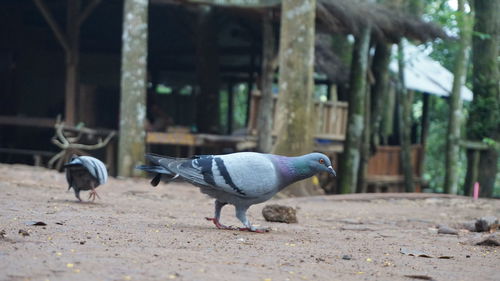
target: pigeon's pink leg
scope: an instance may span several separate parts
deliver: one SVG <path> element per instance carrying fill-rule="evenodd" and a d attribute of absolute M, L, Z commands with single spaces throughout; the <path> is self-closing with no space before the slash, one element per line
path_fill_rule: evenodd
<path fill-rule="evenodd" d="M 226 229 L 233 230 L 234 228 L 226 226 L 220 223 L 220 216 L 222 207 L 226 205 L 228 203 L 223 203 L 217 200 L 215 202 L 215 213 L 213 218 L 206 217 L 205 219 L 213 222 L 218 229 Z"/>
<path fill-rule="evenodd" d="M 96 198 L 96 197 L 100 199 L 100 197 L 97 193 L 93 187 L 89 194 L 89 198 L 90 200 L 92 197 L 92 202 L 94 202 Z"/>
<path fill-rule="evenodd" d="M 213 222 L 218 229 L 221 229 L 234 230 L 234 228 L 221 224 L 217 218 L 212 218 L 206 217 L 205 219 Z"/>

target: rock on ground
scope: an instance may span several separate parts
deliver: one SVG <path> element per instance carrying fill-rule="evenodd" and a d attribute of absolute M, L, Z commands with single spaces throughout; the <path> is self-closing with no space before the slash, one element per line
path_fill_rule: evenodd
<path fill-rule="evenodd" d="M 272 205 L 267 205 L 263 208 L 262 213 L 262 214 L 266 221 L 273 222 L 292 223 L 296 223 L 298 222 L 296 213 L 296 209 L 292 207 L 275 204 L 270 204 Z"/>

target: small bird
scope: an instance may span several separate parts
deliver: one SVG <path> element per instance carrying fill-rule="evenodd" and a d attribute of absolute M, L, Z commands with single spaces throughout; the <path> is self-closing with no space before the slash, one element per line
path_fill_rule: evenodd
<path fill-rule="evenodd" d="M 324 171 L 336 176 L 330 160 L 326 155 L 319 153 L 312 153 L 296 157 L 290 157 L 252 152 L 241 152 L 224 155 L 202 155 L 191 158 L 175 158 L 146 153 L 146 157 L 153 165 L 142 165 L 135 168 L 157 174 L 150 183 L 155 186 L 159 183 L 162 175 L 172 176 L 169 181 L 179 178 L 183 179 L 194 185 L 199 187 L 201 192 L 215 199 L 215 213 L 213 218 L 206 218 L 214 223 L 218 229 L 234 229 L 220 223 L 221 209 L 228 204 L 234 205 L 236 210 L 236 216 L 243 224 L 245 228 L 237 228 L 242 231 L 261 232 L 267 232 L 267 229 L 258 229 L 251 225 L 246 215 L 248 208 L 252 205 L 267 201 L 278 192 L 293 183 L 310 177 L 320 172 Z"/>
<path fill-rule="evenodd" d="M 104 163 L 94 157 L 86 156 L 79 156 L 73 155 L 70 161 L 64 165 L 66 172 L 66 177 L 68 184 L 68 190 L 73 188 L 75 193 L 76 198 L 80 201 L 82 201 L 79 194 L 81 190 L 90 190 L 89 199 L 95 200 L 96 197 L 100 198 L 95 190 L 98 186 L 107 183 L 108 174 Z"/>

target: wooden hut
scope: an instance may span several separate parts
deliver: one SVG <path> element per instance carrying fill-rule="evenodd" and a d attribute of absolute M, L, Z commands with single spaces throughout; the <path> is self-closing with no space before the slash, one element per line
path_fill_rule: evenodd
<path fill-rule="evenodd" d="M 119 116 L 120 58 L 123 0 L 88 1 L 5 0 L 0 3 L 0 36 L 6 40 L 0 40 L 0 88 L 1 92 L 0 137 L 0 162 L 29 162 L 32 156 L 47 158 L 57 151 L 50 142 L 56 118 L 60 114 L 74 126 L 80 123 L 104 133 L 118 129 Z M 280 17 L 278 0 L 262 1 L 178 0 L 150 0 L 149 17 L 148 80 L 147 87 L 150 123 L 160 119 L 166 120 L 166 124 L 147 134 L 147 142 L 153 150 L 169 144 L 176 149 L 167 152 L 185 155 L 200 152 L 224 152 L 254 148 L 255 134 L 255 123 L 258 95 L 256 88 L 261 66 L 262 49 L 261 16 L 265 11 L 274 10 L 274 23 L 277 31 Z M 346 129 L 347 104 L 343 93 L 335 87 L 346 82 L 348 70 L 332 50 L 329 39 L 332 34 L 356 34 L 362 24 L 371 23 L 375 40 L 395 42 L 404 37 L 422 41 L 444 36 L 440 28 L 384 6 L 344 0 L 318 0 L 316 21 L 318 36 L 316 47 L 316 84 L 327 88 L 328 101 L 316 102 L 317 124 L 317 149 L 333 152 L 341 151 Z M 78 49 L 68 51 L 64 44 L 75 39 L 67 35 L 76 30 L 75 21 L 78 21 Z M 78 66 L 75 74 L 67 60 L 67 52 L 78 52 Z M 68 2 L 78 2 L 81 6 L 78 19 L 71 17 L 75 7 Z M 206 7 L 210 7 L 210 17 L 201 19 L 201 14 L 206 12 Z M 64 77 L 76 75 L 77 79 L 69 81 Z M 160 109 L 163 113 L 154 112 L 153 105 Z M 68 87 L 77 89 L 69 94 Z"/>

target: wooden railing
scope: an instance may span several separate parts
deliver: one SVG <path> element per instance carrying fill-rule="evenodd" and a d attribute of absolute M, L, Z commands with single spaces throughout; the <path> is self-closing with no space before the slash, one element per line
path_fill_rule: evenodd
<path fill-rule="evenodd" d="M 316 130 L 315 137 L 319 139 L 332 140 L 337 140 L 341 141 L 345 140 L 347 124 L 348 102 L 334 102 L 330 101 L 328 102 L 315 102 L 313 114 L 316 114 L 315 121 Z M 250 135 L 258 135 L 257 122 L 257 117 L 259 110 L 259 106 L 261 95 L 254 92 L 251 99 L 249 120 L 248 125 L 248 131 Z M 273 100 L 273 127 L 276 119 L 276 103 L 277 99 L 276 96 Z"/>

